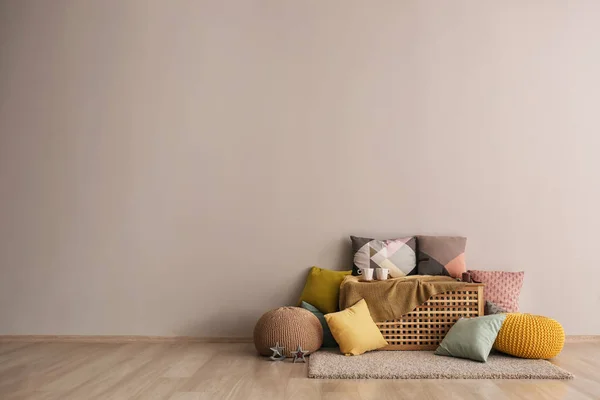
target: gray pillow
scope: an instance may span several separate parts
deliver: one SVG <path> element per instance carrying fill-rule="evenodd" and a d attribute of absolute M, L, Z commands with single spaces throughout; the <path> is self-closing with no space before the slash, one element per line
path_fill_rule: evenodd
<path fill-rule="evenodd" d="M 465 256 L 465 251 L 467 238 L 458 236 L 429 236 L 417 235 L 417 275 L 436 275 L 451 276 L 455 278 L 462 278 L 462 273 L 466 271 Z"/>
<path fill-rule="evenodd" d="M 435 352 L 436 355 L 449 356 L 469 359 L 482 362 L 486 362 L 493 345 L 506 316 L 506 314 L 497 314 L 473 318 L 461 318 L 453 325 L 444 338 Z"/>
<path fill-rule="evenodd" d="M 485 301 L 484 314 L 485 315 L 491 315 L 503 313 L 506 313 L 507 311 L 503 309 L 493 302 L 489 301 Z"/>

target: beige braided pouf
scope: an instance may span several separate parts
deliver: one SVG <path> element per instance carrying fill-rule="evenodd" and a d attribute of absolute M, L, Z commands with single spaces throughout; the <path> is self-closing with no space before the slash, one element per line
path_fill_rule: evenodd
<path fill-rule="evenodd" d="M 258 321 L 254 330 L 254 343 L 258 353 L 264 356 L 270 356 L 274 353 L 269 349 L 277 343 L 285 348 L 284 352 L 287 357 L 292 357 L 290 352 L 295 350 L 299 344 L 303 350 L 313 352 L 317 350 L 321 347 L 323 338 L 323 329 L 317 317 L 307 310 L 297 307 L 280 307 L 264 314 Z"/>

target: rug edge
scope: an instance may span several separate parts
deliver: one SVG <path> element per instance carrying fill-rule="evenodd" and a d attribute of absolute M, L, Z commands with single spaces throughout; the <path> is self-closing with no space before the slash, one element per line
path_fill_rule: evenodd
<path fill-rule="evenodd" d="M 562 381 L 575 379 L 575 375 L 547 360 L 539 360 L 548 364 L 555 374 L 551 375 L 545 374 L 501 374 L 465 375 L 427 374 L 388 375 L 388 376 L 365 373 L 355 374 L 338 373 L 326 374 L 314 371 L 315 367 L 312 365 L 314 358 L 310 358 L 307 372 L 308 378 L 313 379 L 375 379 L 382 380 L 386 379 L 405 380 L 425 379 L 434 380 L 492 380 L 496 379 L 507 380 L 557 380 Z"/>

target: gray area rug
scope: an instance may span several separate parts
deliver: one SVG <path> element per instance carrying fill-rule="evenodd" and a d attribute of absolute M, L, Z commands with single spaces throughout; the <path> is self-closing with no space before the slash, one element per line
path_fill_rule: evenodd
<path fill-rule="evenodd" d="M 310 378 L 333 379 L 506 379 L 572 379 L 573 375 L 545 360 L 537 360 L 521 359 L 498 353 L 494 353 L 489 356 L 487 363 L 482 363 L 474 361 L 434 355 L 433 351 L 376 351 L 357 356 L 344 356 L 337 351 L 321 350 L 310 355 L 308 373 Z"/>

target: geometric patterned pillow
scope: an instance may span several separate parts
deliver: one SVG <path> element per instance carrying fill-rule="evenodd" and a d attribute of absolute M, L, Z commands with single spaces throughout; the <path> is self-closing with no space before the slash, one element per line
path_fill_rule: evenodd
<path fill-rule="evenodd" d="M 418 262 L 417 273 L 420 275 L 440 275 L 451 276 L 455 278 L 461 277 L 462 273 L 466 271 L 465 257 L 466 237 L 450 236 L 417 236 Z"/>
<path fill-rule="evenodd" d="M 394 239 L 380 240 L 351 236 L 354 258 L 354 263 L 352 275 L 358 275 L 358 268 L 385 268 L 389 269 L 389 274 L 393 278 L 416 274 L 416 241 L 414 236 Z"/>
<path fill-rule="evenodd" d="M 473 281 L 480 282 L 485 284 L 484 291 L 484 299 L 495 304 L 495 305 L 509 313 L 519 312 L 519 298 L 524 278 L 524 272 L 489 271 L 471 270 L 469 272 Z"/>

